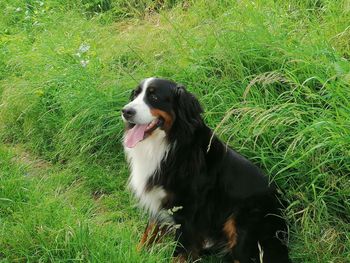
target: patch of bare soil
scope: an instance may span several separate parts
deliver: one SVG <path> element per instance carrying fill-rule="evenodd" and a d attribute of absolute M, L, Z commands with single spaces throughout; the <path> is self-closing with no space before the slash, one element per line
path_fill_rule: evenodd
<path fill-rule="evenodd" d="M 45 160 L 38 157 L 31 153 L 21 145 L 14 145 L 16 146 L 11 145 L 6 147 L 7 148 L 15 155 L 12 159 L 11 161 L 15 163 L 25 167 L 28 171 L 27 175 L 37 175 L 41 173 L 43 171 L 45 171 L 51 167 L 53 167 L 51 163 Z"/>

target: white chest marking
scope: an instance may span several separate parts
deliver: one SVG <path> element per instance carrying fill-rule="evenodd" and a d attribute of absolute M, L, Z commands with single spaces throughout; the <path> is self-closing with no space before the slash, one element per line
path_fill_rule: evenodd
<path fill-rule="evenodd" d="M 139 200 L 141 205 L 154 215 L 158 213 L 166 193 L 162 187 L 154 187 L 146 191 L 147 183 L 149 179 L 160 167 L 161 162 L 166 156 L 170 147 L 166 139 L 166 135 L 164 131 L 158 129 L 153 132 L 151 136 L 140 142 L 133 148 L 124 147 L 131 170 L 131 174 L 129 184 L 134 193 Z"/>

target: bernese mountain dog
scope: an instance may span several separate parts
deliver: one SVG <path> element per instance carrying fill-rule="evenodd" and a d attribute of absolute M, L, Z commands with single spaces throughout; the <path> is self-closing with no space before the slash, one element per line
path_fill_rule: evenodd
<path fill-rule="evenodd" d="M 287 245 L 287 226 L 281 215 L 282 206 L 277 196 L 276 188 L 261 171 L 251 162 L 232 149 L 228 147 L 215 136 L 210 128 L 205 124 L 201 115 L 203 111 L 199 101 L 183 86 L 172 81 L 158 78 L 146 78 L 132 92 L 130 101 L 122 110 L 122 117 L 126 125 L 124 140 L 124 148 L 131 170 L 130 187 L 141 204 L 150 214 L 150 219 L 140 243 L 142 246 L 155 242 L 170 228 L 174 229 L 177 244 L 174 250 L 174 262 L 193 261 L 199 259 L 203 254 L 214 253 L 229 262 L 240 263 L 285 263 L 290 262 Z"/>

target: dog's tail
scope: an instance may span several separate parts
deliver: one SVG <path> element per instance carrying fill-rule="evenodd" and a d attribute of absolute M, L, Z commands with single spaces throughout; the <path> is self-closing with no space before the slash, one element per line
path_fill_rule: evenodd
<path fill-rule="evenodd" d="M 260 228 L 259 240 L 258 244 L 260 263 L 291 263 L 289 256 L 287 244 L 288 242 L 288 230 L 285 222 L 283 218 L 278 215 L 270 214 L 265 216 L 265 217 Z"/>

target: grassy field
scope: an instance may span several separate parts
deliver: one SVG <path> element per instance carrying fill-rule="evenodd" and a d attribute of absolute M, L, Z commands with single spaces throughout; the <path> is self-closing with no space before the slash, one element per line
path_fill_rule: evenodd
<path fill-rule="evenodd" d="M 350 263 L 350 0 L 271 0 L 241 1 L 117 0 L 52 0 L 42 1 L 2 0 L 0 20 L 0 262 L 169 262 L 173 244 L 169 241 L 139 253 L 135 249 L 147 217 L 139 211 L 134 200 L 126 188 L 128 173 L 121 145 L 123 127 L 119 111 L 129 97 L 129 92 L 141 79 L 151 76 L 166 77 L 182 83 L 200 99 L 205 109 L 205 119 L 221 138 L 261 167 L 276 181 L 289 203 L 285 216 L 289 224 L 291 257 L 295 263 Z M 205 262 L 219 262 L 208 258 Z"/>

